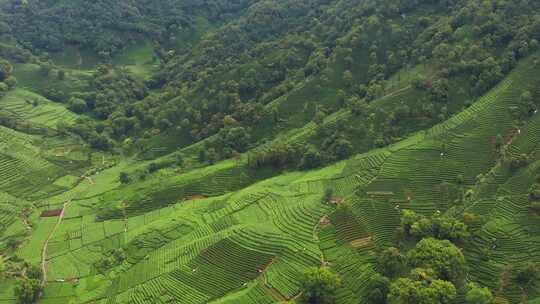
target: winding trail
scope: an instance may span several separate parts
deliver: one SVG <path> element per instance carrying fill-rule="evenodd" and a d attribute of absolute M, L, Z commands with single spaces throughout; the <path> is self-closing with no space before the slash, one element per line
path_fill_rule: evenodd
<path fill-rule="evenodd" d="M 48 244 L 50 240 L 51 239 L 63 220 L 65 211 L 71 202 L 71 199 L 63 204 L 63 207 L 58 219 L 58 220 L 54 227 L 49 234 L 45 242 L 44 243 L 41 254 L 41 258 L 42 278 L 41 285 L 43 288 L 46 284 L 47 280 L 47 250 Z"/>

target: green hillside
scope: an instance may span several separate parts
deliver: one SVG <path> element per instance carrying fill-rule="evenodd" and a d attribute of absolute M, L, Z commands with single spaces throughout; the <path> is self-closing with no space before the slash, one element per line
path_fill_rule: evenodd
<path fill-rule="evenodd" d="M 355 304 L 536 304 L 540 299 L 540 79 L 540 5 L 533 1 L 393 1 L 344 0 L 184 1 L 38 1 L 0 0 L 0 299 L 0 303 L 111 303 L 259 304 L 282 303 Z"/>

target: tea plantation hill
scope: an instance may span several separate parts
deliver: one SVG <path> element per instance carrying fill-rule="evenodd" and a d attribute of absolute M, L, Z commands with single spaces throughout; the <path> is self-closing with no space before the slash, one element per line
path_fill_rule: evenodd
<path fill-rule="evenodd" d="M 95 1 L 0 1 L 0 303 L 246 303 L 392 303 L 522 303 L 535 304 L 540 302 L 540 57 L 537 50 L 540 37 L 539 3 L 526 1 L 235 1 Z"/>
<path fill-rule="evenodd" d="M 524 288 L 515 280 L 513 275 L 524 261 L 538 261 L 538 218 L 531 207 L 529 191 L 538 172 L 540 117 L 537 113 L 518 123 L 511 109 L 522 107 L 522 93 L 538 87 L 536 56 L 532 56 L 522 62 L 506 79 L 468 108 L 444 122 L 385 148 L 368 152 L 319 170 L 287 173 L 262 181 L 248 165 L 248 155 L 200 168 L 175 169 L 171 167 L 156 170 L 143 180 L 121 185 L 118 179 L 120 172 L 134 172 L 161 160 L 131 162 L 106 155 L 80 159 L 90 167 L 104 167 L 99 173 L 87 172 L 88 179 L 77 180 L 80 173 L 51 163 L 58 171 L 47 169 L 47 148 L 61 150 L 56 157 L 69 165 L 72 154 L 65 146 L 55 147 L 46 135 L 31 135 L 3 128 L 17 153 L 5 163 L 14 166 L 26 153 L 43 155 L 42 169 L 27 174 L 17 170 L 4 170 L 4 174 L 18 174 L 41 185 L 40 180 L 49 177 L 56 182 L 42 185 L 47 199 L 39 198 L 39 191 L 25 191 L 9 184 L 1 186 L 5 193 L 4 240 L 18 235 L 20 242 L 9 256 L 21 258 L 32 264 L 42 265 L 42 258 L 39 254 L 46 243 L 45 269 L 47 282 L 40 303 L 97 302 L 138 303 L 174 302 L 187 303 L 272 303 L 297 297 L 300 292 L 302 272 L 309 267 L 326 264 L 341 277 L 342 283 L 337 293 L 337 303 L 355 303 L 369 295 L 371 278 L 380 270 L 377 261 L 377 251 L 395 244 L 395 231 L 400 225 L 400 210 L 407 209 L 428 217 L 437 214 L 458 219 L 473 215 L 476 219 L 469 223 L 470 237 L 459 244 L 469 267 L 467 281 L 489 287 L 498 302 L 519 303 L 525 297 L 534 298 L 538 291 L 537 281 Z M 7 279 L 2 282 L 2 301 L 15 301 L 13 293 L 15 279 Z M 168 206 L 141 205 L 138 200 L 152 199 L 161 195 Z M 42 210 L 63 209 L 62 217 L 38 217 Z M 339 207 L 320 201 L 328 189 L 332 189 L 332 201 L 339 202 Z M 497 149 L 494 138 L 503 133 L 504 140 Z M 16 210 L 23 207 L 31 208 L 23 218 Z M 111 205 L 117 205 L 120 213 L 106 212 Z M 179 194 L 183 196 L 169 201 L 165 199 Z M 525 154 L 526 162 L 515 161 Z M 301 129 L 298 134 L 310 133 Z"/>

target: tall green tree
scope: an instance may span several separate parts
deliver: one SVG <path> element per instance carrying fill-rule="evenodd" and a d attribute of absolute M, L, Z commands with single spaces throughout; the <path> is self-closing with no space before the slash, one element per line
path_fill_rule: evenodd
<path fill-rule="evenodd" d="M 400 278 L 391 284 L 388 296 L 388 304 L 448 304 L 453 303 L 457 293 L 454 285 L 450 282 L 436 279 L 432 280 L 415 280 L 408 278 Z"/>
<path fill-rule="evenodd" d="M 378 256 L 378 263 L 382 271 L 382 273 L 390 277 L 392 277 L 401 273 L 406 265 L 406 261 L 405 256 L 402 255 L 398 248 L 394 247 L 389 247 L 382 251 Z"/>
<path fill-rule="evenodd" d="M 304 274 L 301 283 L 302 293 L 301 300 L 303 303 L 316 304 L 331 304 L 335 302 L 336 291 L 341 285 L 341 279 L 328 268 L 324 267 L 320 268 L 309 268 Z"/>
<path fill-rule="evenodd" d="M 438 278 L 455 282 L 459 282 L 466 270 L 465 259 L 461 250 L 449 241 L 447 240 L 439 240 L 432 238 L 425 238 L 418 242 L 414 249 L 408 252 L 407 256 L 408 262 L 412 267 L 420 267 L 432 269 Z"/>
<path fill-rule="evenodd" d="M 465 301 L 466 299 L 467 304 L 492 304 L 494 300 L 494 298 L 490 290 L 486 287 L 481 287 L 476 284 L 472 283 L 471 282 L 468 286 L 468 290 L 465 296 Z"/>
<path fill-rule="evenodd" d="M 15 294 L 19 303 L 22 304 L 32 304 L 37 302 L 41 294 L 42 290 L 41 282 L 37 279 L 23 278 L 17 284 L 15 288 Z"/>

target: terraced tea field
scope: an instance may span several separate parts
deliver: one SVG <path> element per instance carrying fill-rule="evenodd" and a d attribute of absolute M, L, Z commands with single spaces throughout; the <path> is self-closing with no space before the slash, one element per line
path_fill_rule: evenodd
<path fill-rule="evenodd" d="M 394 244 L 400 209 L 409 209 L 427 216 L 439 213 L 454 217 L 469 211 L 485 218 L 485 222 L 473 230 L 472 241 L 462 245 L 468 264 L 475 267 L 468 280 L 492 288 L 501 303 L 523 303 L 524 291 L 512 284 L 501 286 L 500 282 L 510 266 L 523 260 L 540 261 L 540 220 L 529 213 L 527 193 L 532 178 L 540 166 L 540 114 L 534 114 L 516 133 L 513 117 L 508 109 L 518 104 L 521 92 L 538 86 L 538 68 L 524 62 L 505 80 L 470 107 L 445 122 L 390 146 L 359 155 L 320 170 L 287 173 L 271 178 L 261 178 L 245 164 L 246 160 L 226 161 L 207 167 L 179 173 L 171 171 L 151 175 L 147 180 L 123 186 L 116 179 L 121 170 L 129 170 L 129 164 L 122 162 L 89 177 L 92 181 L 77 182 L 77 176 L 41 157 L 43 146 L 49 152 L 55 144 L 39 146 L 40 138 L 0 128 L 3 145 L 0 156 L 0 189 L 12 195 L 21 195 L 38 186 L 51 193 L 44 180 L 55 181 L 65 192 L 47 198 L 41 210 L 65 207 L 61 223 L 57 225 L 57 218 L 38 218 L 31 234 L 18 250 L 19 255 L 34 263 L 41 263 L 35 253 L 46 247 L 47 282 L 41 303 L 210 303 L 275 303 L 286 300 L 295 300 L 301 292 L 301 277 L 304 270 L 311 266 L 329 265 L 344 281 L 339 289 L 337 303 L 356 303 L 368 294 L 370 278 L 378 271 L 376 262 L 377 250 Z M 531 160 L 527 166 L 515 171 L 503 164 L 494 150 L 492 140 L 496 134 L 516 134 L 506 149 L 513 155 L 527 154 Z M 16 224 L 19 213 L 12 196 L 6 194 L 0 207 L 0 232 Z M 10 303 L 12 296 L 7 282 L 0 285 L 0 302 Z M 327 189 L 333 189 L 333 203 L 323 203 L 321 199 Z M 45 119 L 48 114 L 33 116 L 27 107 L 22 107 L 27 119 Z M 101 212 L 112 206 L 115 212 L 104 218 Z M 537 287 L 526 294 L 533 296 L 540 293 Z M 15 112 L 17 102 L 9 103 Z M 497 247 L 491 248 L 495 238 Z"/>
<path fill-rule="evenodd" d="M 8 114 L 9 116 L 21 121 L 32 124 L 38 127 L 46 127 L 55 129 L 60 121 L 69 125 L 73 123 L 77 116 L 58 103 L 53 102 L 39 95 L 23 89 L 17 89 L 10 92 L 0 100 L 0 109 Z"/>

